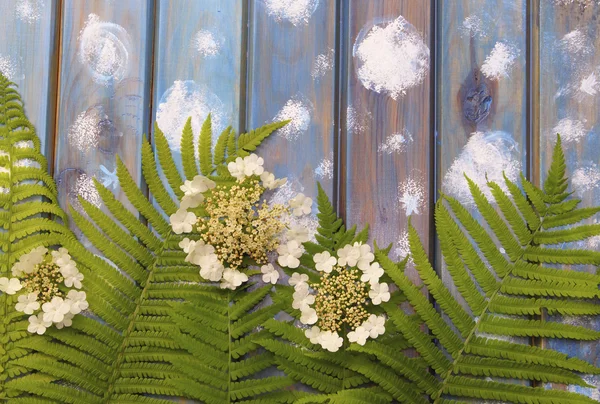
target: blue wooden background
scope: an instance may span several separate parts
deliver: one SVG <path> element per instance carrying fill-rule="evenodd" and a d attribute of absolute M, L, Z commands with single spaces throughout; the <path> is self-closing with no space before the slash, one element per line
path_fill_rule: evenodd
<path fill-rule="evenodd" d="M 251 0 L 0 0 L 0 70 L 19 86 L 28 115 L 38 130 L 60 191 L 61 204 L 77 206 L 77 194 L 100 205 L 91 180 L 95 177 L 117 193 L 121 192 L 114 172 L 117 154 L 139 180 L 141 137 L 152 136 L 152 122 L 156 120 L 177 152 L 182 124 L 191 115 L 195 130 L 210 111 L 217 129 L 231 124 L 240 132 L 277 119 L 291 119 L 293 123 L 268 140 L 260 151 L 271 171 L 290 180 L 277 198 L 300 191 L 313 196 L 319 180 L 349 223 L 371 223 L 373 236 L 382 244 L 393 243 L 396 258 L 407 253 L 406 228 L 408 214 L 429 244 L 431 257 L 436 258 L 431 209 L 439 189 L 470 203 L 461 175 L 463 171 L 482 182 L 486 171 L 516 175 L 521 169 L 535 182 L 543 181 L 556 131 L 563 134 L 570 173 L 581 197 L 587 205 L 600 202 L 600 3 L 596 0 Z M 542 343 L 600 364 L 599 344 L 569 344 L 546 341 Z M 600 250 L 600 237 L 589 240 L 586 246 Z M 600 400 L 598 389 L 578 390 Z M 600 328 L 597 317 L 584 321 Z M 589 377 L 589 384 L 600 386 L 600 380 Z M 315 226 L 314 216 L 305 224 Z"/>

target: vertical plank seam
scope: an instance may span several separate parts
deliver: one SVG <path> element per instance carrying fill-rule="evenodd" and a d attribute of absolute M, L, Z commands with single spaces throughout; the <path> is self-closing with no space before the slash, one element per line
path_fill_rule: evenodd
<path fill-rule="evenodd" d="M 437 140 L 438 111 L 437 102 L 438 56 L 437 49 L 439 31 L 437 26 L 438 22 L 438 4 L 437 0 L 431 0 L 430 9 L 430 109 L 429 160 L 429 169 L 430 173 L 429 178 L 429 224 L 428 228 L 429 236 L 429 249 L 428 254 L 433 267 L 441 277 L 441 268 L 437 268 L 437 248 L 434 214 L 435 216 L 435 206 L 437 199 L 437 186 L 438 176 L 437 171 L 438 167 Z"/>
<path fill-rule="evenodd" d="M 154 84 L 155 80 L 155 69 L 157 68 L 155 64 L 157 44 L 157 32 L 159 21 L 159 0 L 152 0 L 152 6 L 148 8 L 151 15 L 148 19 L 147 28 L 152 30 L 151 40 L 150 61 L 149 86 L 146 86 L 145 93 L 146 91 L 149 101 L 148 117 L 143 117 L 148 120 L 147 133 L 148 142 L 152 145 L 153 139 L 152 133 L 153 127 L 154 113 L 153 109 L 154 105 L 155 88 Z"/>
<path fill-rule="evenodd" d="M 249 0 L 242 0 L 241 30 L 240 53 L 239 52 L 240 62 L 240 85 L 238 99 L 239 104 L 238 109 L 238 126 L 236 129 L 237 133 L 241 133 L 248 130 L 247 125 L 247 107 L 248 109 L 247 94 L 248 84 L 250 79 L 249 74 L 249 51 L 251 47 L 250 40 L 251 37 L 250 32 L 251 17 Z"/>
<path fill-rule="evenodd" d="M 347 149 L 347 109 L 348 77 L 347 42 L 349 39 L 349 2 L 342 0 L 337 0 L 335 16 L 336 20 L 335 29 L 335 44 L 334 93 L 334 138 L 333 142 L 334 148 L 334 158 L 333 193 L 332 198 L 338 214 L 345 222 L 347 218 L 346 210 L 347 204 L 346 198 L 347 186 L 347 174 L 346 169 Z"/>
<path fill-rule="evenodd" d="M 54 11 L 54 39 L 57 51 L 55 53 L 50 64 L 50 73 L 55 72 L 54 76 L 49 84 L 46 128 L 49 133 L 46 142 L 45 148 L 49 175 L 53 177 L 55 172 L 56 158 L 59 136 L 58 132 L 59 128 L 60 98 L 61 72 L 63 49 L 62 51 L 63 32 L 62 28 L 63 18 L 63 0 L 56 0 Z M 53 107 L 54 111 L 50 111 Z"/>
<path fill-rule="evenodd" d="M 539 98 L 540 86 L 539 63 L 540 59 L 539 40 L 539 19 L 540 5 L 539 0 L 527 0 L 526 7 L 526 59 L 527 89 L 526 93 L 527 111 L 526 119 L 527 123 L 526 127 L 527 131 L 526 138 L 527 178 L 536 186 L 540 186 L 541 181 L 540 168 L 540 153 L 539 144 L 540 140 L 539 121 Z M 532 338 L 531 344 L 541 348 L 545 348 L 547 343 L 546 339 L 542 338 Z M 538 318 L 542 321 L 546 321 L 546 314 L 543 312 Z M 532 381 L 532 385 L 535 387 L 542 385 L 542 383 Z"/>

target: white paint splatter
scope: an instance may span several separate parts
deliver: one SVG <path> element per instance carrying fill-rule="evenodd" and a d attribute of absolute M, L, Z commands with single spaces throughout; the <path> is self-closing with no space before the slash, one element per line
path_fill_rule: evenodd
<path fill-rule="evenodd" d="M 314 172 L 316 178 L 321 179 L 333 179 L 334 172 L 333 153 L 331 153 L 329 157 L 322 160 L 317 167 Z"/>
<path fill-rule="evenodd" d="M 595 72 L 592 72 L 591 74 L 582 80 L 579 88 L 580 92 L 593 96 L 597 94 L 600 90 L 600 82 L 598 82 L 598 78 Z"/>
<path fill-rule="evenodd" d="M 596 189 L 600 184 L 600 167 L 596 163 L 588 162 L 583 164 L 574 171 L 571 179 L 573 188 L 576 193 L 581 196 L 586 192 Z"/>
<path fill-rule="evenodd" d="M 378 93 L 386 94 L 395 99 L 405 94 L 407 90 L 422 83 L 427 75 L 429 70 L 430 51 L 418 30 L 403 17 L 399 17 L 391 22 L 382 23 L 363 29 L 359 34 L 353 48 L 353 55 L 356 60 L 356 73 L 363 86 Z"/>
<path fill-rule="evenodd" d="M 413 141 L 412 134 L 405 128 L 402 133 L 395 133 L 388 137 L 385 142 L 378 147 L 378 152 L 382 153 L 391 154 L 399 152 L 403 152 L 407 150 L 407 145 Z"/>
<path fill-rule="evenodd" d="M 487 36 L 482 19 L 476 15 L 469 15 L 464 19 L 462 24 L 460 28 L 461 36 L 466 37 L 474 37 L 484 38 Z"/>
<path fill-rule="evenodd" d="M 584 375 L 582 377 L 585 382 L 590 385 L 596 387 L 586 387 L 575 385 L 569 385 L 568 390 L 571 392 L 578 393 L 588 397 L 595 401 L 600 402 L 600 375 Z"/>
<path fill-rule="evenodd" d="M 370 111 L 365 111 L 359 108 L 360 114 L 354 106 L 348 106 L 347 111 L 346 120 L 347 130 L 356 133 L 360 133 L 366 130 L 370 127 L 370 121 L 372 120 L 372 116 Z"/>
<path fill-rule="evenodd" d="M 278 136 L 284 137 L 288 140 L 296 140 L 309 129 L 313 111 L 313 107 L 309 100 L 299 95 L 297 95 L 286 102 L 286 103 L 273 119 L 273 122 L 277 121 L 290 120 L 290 122 L 285 126 L 277 131 Z"/>
<path fill-rule="evenodd" d="M 598 1 L 597 2 L 600 6 L 600 1 L 595 0 L 554 0 L 554 4 L 561 6 L 568 6 L 574 4 L 581 5 L 579 6 L 585 7 L 584 8 L 594 4 L 594 1 Z"/>
<path fill-rule="evenodd" d="M 32 159 L 26 158 L 28 159 L 21 159 L 17 160 L 14 164 L 15 167 L 28 167 L 41 168 L 39 163 L 36 161 Z"/>
<path fill-rule="evenodd" d="M 224 43 L 224 38 L 216 33 L 203 29 L 197 32 L 194 36 L 192 42 L 192 47 L 200 56 L 205 57 L 213 57 L 219 54 L 223 43 Z"/>
<path fill-rule="evenodd" d="M 172 149 L 180 151 L 181 136 L 183 128 L 188 118 L 192 117 L 192 127 L 196 142 L 204 119 L 211 113 L 213 133 L 213 140 L 215 140 L 224 128 L 226 123 L 230 120 L 230 114 L 219 98 L 202 84 L 198 84 L 191 80 L 183 81 L 178 80 L 164 93 L 160 100 L 157 111 L 156 120 L 159 127 L 165 135 Z"/>
<path fill-rule="evenodd" d="M 15 58 L 13 58 L 7 55 L 0 55 L 0 71 L 8 80 L 13 82 L 21 80 L 25 77 L 23 73 L 20 65 Z"/>
<path fill-rule="evenodd" d="M 395 252 L 397 256 L 403 259 L 410 254 L 410 246 L 408 238 L 408 234 L 407 230 L 403 230 L 400 234 L 398 240 L 396 244 Z M 412 262 L 412 258 L 409 258 L 408 262 Z"/>
<path fill-rule="evenodd" d="M 399 185 L 398 190 L 399 208 L 405 211 L 407 217 L 413 214 L 420 214 L 422 209 L 425 207 L 425 197 L 426 193 L 423 180 L 419 178 L 409 177 Z"/>
<path fill-rule="evenodd" d="M 319 0 L 264 0 L 265 7 L 268 14 L 278 22 L 287 21 L 295 26 L 306 25 L 315 11 L 319 4 Z"/>
<path fill-rule="evenodd" d="M 117 189 L 119 184 L 119 180 L 117 175 L 116 168 L 111 171 L 105 165 L 100 165 L 99 168 L 100 168 L 99 179 L 105 188 L 113 189 L 113 190 Z"/>
<path fill-rule="evenodd" d="M 443 187 L 444 192 L 454 197 L 464 204 L 470 206 L 474 206 L 474 202 L 464 175 L 466 174 L 471 180 L 475 182 L 490 201 L 495 203 L 487 184 L 488 180 L 496 183 L 503 189 L 507 191 L 504 179 L 503 173 L 512 181 L 517 181 L 521 168 L 519 147 L 510 134 L 501 131 L 485 132 L 476 132 L 471 135 L 470 139 L 444 176 Z"/>
<path fill-rule="evenodd" d="M 317 80 L 323 77 L 332 70 L 333 65 L 334 61 L 334 50 L 330 49 L 327 53 L 320 54 L 314 59 L 311 75 L 313 79 Z"/>
<path fill-rule="evenodd" d="M 558 48 L 563 52 L 567 53 L 572 56 L 579 57 L 588 54 L 592 53 L 593 49 L 593 45 L 589 36 L 579 29 L 576 29 L 564 35 L 560 40 L 558 44 Z"/>
<path fill-rule="evenodd" d="M 582 139 L 586 137 L 589 131 L 585 127 L 583 122 L 579 120 L 575 120 L 568 118 L 562 118 L 552 130 L 551 135 L 553 139 L 557 134 L 561 134 L 561 140 L 565 143 L 575 143 Z"/>
<path fill-rule="evenodd" d="M 76 195 L 81 196 L 85 200 L 94 205 L 100 207 L 102 203 L 102 200 L 99 194 L 94 185 L 93 178 L 82 172 L 77 178 L 75 186 Z"/>
<path fill-rule="evenodd" d="M 20 20 L 26 23 L 32 24 L 40 20 L 45 5 L 43 0 L 22 0 L 17 3 L 15 11 L 16 17 Z"/>
<path fill-rule="evenodd" d="M 93 79 L 98 83 L 107 86 L 115 82 L 118 82 L 127 76 L 129 65 L 129 55 L 131 47 L 131 42 L 128 32 L 121 26 L 114 23 L 101 21 L 98 15 L 92 13 L 88 15 L 87 20 L 79 35 L 79 46 L 78 55 L 80 62 L 87 67 Z"/>
<path fill-rule="evenodd" d="M 19 141 L 15 143 L 14 142 L 14 147 L 19 148 L 34 148 L 34 144 L 33 141 Z"/>
<path fill-rule="evenodd" d="M 108 116 L 104 113 L 102 109 L 96 108 L 91 108 L 79 114 L 72 125 L 70 126 L 68 134 L 68 139 L 71 146 L 76 147 L 79 151 L 84 152 L 97 148 L 102 130 L 101 122 L 108 119 Z"/>
<path fill-rule="evenodd" d="M 491 52 L 485 60 L 481 68 L 481 72 L 490 79 L 497 80 L 503 77 L 509 77 L 509 74 L 515 63 L 520 52 L 519 49 L 512 45 L 502 42 L 497 42 Z"/>

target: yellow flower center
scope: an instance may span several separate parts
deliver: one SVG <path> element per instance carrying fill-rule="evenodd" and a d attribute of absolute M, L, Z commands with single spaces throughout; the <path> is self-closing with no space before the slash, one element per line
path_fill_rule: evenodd
<path fill-rule="evenodd" d="M 35 266 L 33 271 L 29 274 L 25 273 L 22 280 L 23 288 L 29 293 L 38 293 L 38 301 L 42 304 L 49 301 L 56 296 L 63 297 L 63 292 L 59 289 L 59 285 L 63 283 L 64 279 L 60 271 L 60 269 L 57 264 L 44 262 Z"/>

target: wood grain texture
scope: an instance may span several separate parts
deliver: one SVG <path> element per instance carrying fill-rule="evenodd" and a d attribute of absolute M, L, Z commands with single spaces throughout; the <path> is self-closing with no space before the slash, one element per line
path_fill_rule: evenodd
<path fill-rule="evenodd" d="M 575 195 L 583 200 L 582 206 L 597 206 L 600 199 L 600 107 L 600 27 L 597 22 L 600 17 L 600 5 L 595 2 L 574 2 L 570 5 L 542 1 L 540 7 L 540 144 L 539 166 L 543 181 L 550 164 L 557 132 L 561 134 L 567 162 L 568 173 L 571 177 Z M 572 343 L 549 340 L 547 346 L 600 365 L 599 343 Z M 596 237 L 575 246 L 600 250 L 600 238 Z M 580 321 L 582 325 L 595 329 L 600 329 L 600 321 L 598 316 Z M 600 389 L 600 378 L 585 379 Z M 580 392 L 599 395 L 591 389 L 581 389 Z M 597 215 L 588 222 L 595 223 L 600 222 Z"/>
<path fill-rule="evenodd" d="M 465 203 L 473 205 L 463 173 L 467 174 L 485 190 L 486 173 L 490 175 L 490 179 L 500 183 L 503 169 L 515 181 L 520 170 L 526 172 L 527 162 L 526 43 L 526 0 L 514 0 L 492 3 L 481 0 L 462 0 L 450 2 L 441 2 L 439 17 L 440 30 L 438 80 L 438 118 L 437 183 L 435 187 Z M 442 266 L 442 276 L 446 284 L 453 288 L 451 278 Z"/>
<path fill-rule="evenodd" d="M 54 119 L 55 113 L 54 107 L 56 98 L 55 89 L 56 75 L 53 68 L 55 55 L 57 51 L 57 42 L 55 26 L 56 22 L 57 1 L 53 0 L 46 1 L 30 0 L 0 0 L 0 27 L 2 27 L 2 39 L 0 43 L 0 71 L 12 81 L 16 83 L 23 100 L 26 114 L 35 127 L 42 144 L 42 151 L 49 155 L 47 147 L 53 148 Z"/>
<path fill-rule="evenodd" d="M 265 167 L 279 177 L 288 177 L 288 184 L 278 192 L 280 198 L 289 198 L 298 191 L 314 198 L 317 192 L 316 182 L 319 181 L 329 196 L 333 196 L 334 109 L 335 105 L 333 63 L 335 44 L 335 1 L 315 1 L 316 8 L 307 7 L 299 14 L 288 14 L 286 10 L 272 8 L 278 2 L 250 1 L 250 22 L 248 58 L 247 111 L 246 129 L 254 128 L 275 120 L 291 119 L 290 124 L 266 140 L 258 152 L 265 157 Z M 314 231 L 316 222 L 313 217 L 310 221 Z M 316 202 L 312 209 L 316 214 Z"/>
<path fill-rule="evenodd" d="M 430 72 L 426 71 L 421 81 L 407 88 L 405 94 L 393 95 L 394 90 L 403 86 L 393 80 L 401 75 L 410 78 L 418 59 L 406 47 L 419 42 L 411 39 L 411 34 L 420 35 L 424 52 L 431 47 L 430 2 L 377 0 L 368 2 L 352 1 L 348 13 L 348 36 L 344 38 L 348 51 L 345 58 L 347 65 L 347 78 L 342 106 L 346 118 L 342 125 L 345 142 L 345 169 L 346 187 L 343 197 L 345 201 L 345 213 L 350 223 L 362 225 L 370 224 L 372 238 L 382 247 L 394 242 L 392 252 L 395 259 L 408 253 L 406 235 L 408 216 L 412 214 L 412 224 L 418 229 L 424 245 L 428 246 L 430 229 L 429 214 L 430 185 L 433 178 L 430 168 L 431 155 Z M 374 46 L 369 41 L 382 37 L 383 42 Z M 402 61 L 413 58 L 411 67 Z M 376 37 L 379 32 L 385 32 L 383 36 Z M 411 272 L 411 276 L 416 280 L 416 273 Z"/>
<path fill-rule="evenodd" d="M 212 114 L 214 136 L 218 136 L 221 130 L 231 124 L 239 133 L 240 97 L 240 82 L 242 78 L 242 44 L 243 38 L 242 27 L 246 26 L 243 1 L 233 0 L 208 0 L 204 1 L 188 0 L 159 0 L 156 27 L 156 48 L 154 65 L 153 116 L 169 140 L 172 148 L 176 153 L 176 157 L 180 162 L 179 146 L 181 131 L 186 120 L 191 115 L 195 134 L 198 135 L 200 126 L 210 111 Z"/>
<path fill-rule="evenodd" d="M 55 176 L 58 183 L 60 199 L 63 208 L 69 205 L 80 206 L 76 197 L 80 196 L 97 205 L 101 203 L 91 180 L 94 176 L 119 195 L 123 195 L 115 174 L 117 155 L 121 158 L 135 179 L 140 180 L 141 137 L 148 125 L 150 55 L 152 51 L 152 35 L 151 29 L 153 3 L 149 1 L 89 2 L 66 0 L 63 5 L 61 28 L 63 38 L 62 42 L 60 66 L 59 108 L 57 125 L 56 164 Z"/>

